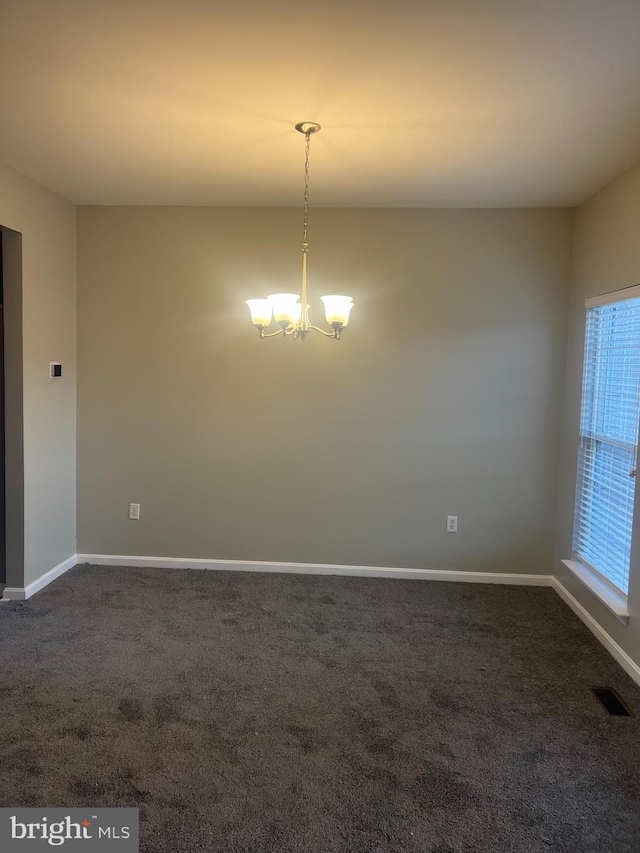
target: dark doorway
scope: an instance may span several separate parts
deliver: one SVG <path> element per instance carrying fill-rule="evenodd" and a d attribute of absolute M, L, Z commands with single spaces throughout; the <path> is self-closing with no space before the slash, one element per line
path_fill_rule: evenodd
<path fill-rule="evenodd" d="M 0 590 L 22 588 L 24 584 L 24 458 L 22 304 L 22 234 L 0 224 L 1 295 L 0 355 Z"/>
<path fill-rule="evenodd" d="M 0 594 L 6 583 L 6 539 L 5 488 L 5 435 L 4 376 L 4 303 L 2 233 L 0 230 Z"/>

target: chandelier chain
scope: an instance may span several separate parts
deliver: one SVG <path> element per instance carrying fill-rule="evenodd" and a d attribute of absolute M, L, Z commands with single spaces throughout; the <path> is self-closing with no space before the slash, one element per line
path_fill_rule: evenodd
<path fill-rule="evenodd" d="M 308 242 L 307 238 L 308 232 L 309 189 L 309 165 L 310 143 L 310 134 L 308 131 L 305 135 L 306 144 L 305 145 L 305 154 L 304 177 L 305 181 L 304 198 L 303 234 L 302 251 L 304 253 L 308 252 Z"/>

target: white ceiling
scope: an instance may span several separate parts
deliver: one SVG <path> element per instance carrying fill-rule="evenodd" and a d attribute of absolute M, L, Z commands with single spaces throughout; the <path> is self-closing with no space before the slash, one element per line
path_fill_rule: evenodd
<path fill-rule="evenodd" d="M 310 0 L 298 3 L 275 0 L 0 0 L 0 160 L 79 204 L 295 205 L 300 204 L 304 139 L 292 129 L 299 120 L 319 121 L 324 130 L 312 140 L 311 205 L 360 206 L 536 206 L 577 204 L 640 159 L 640 0 Z"/>

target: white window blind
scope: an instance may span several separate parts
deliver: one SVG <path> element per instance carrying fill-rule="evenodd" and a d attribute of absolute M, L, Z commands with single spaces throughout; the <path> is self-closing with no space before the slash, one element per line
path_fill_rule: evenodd
<path fill-rule="evenodd" d="M 593 304 L 596 300 L 587 301 L 586 328 L 580 434 L 573 545 L 574 557 L 597 571 L 624 593 L 628 591 L 638 438 L 638 418 L 640 410 L 640 288 L 632 288 L 625 299 L 625 291 L 603 298 L 600 304 Z"/>

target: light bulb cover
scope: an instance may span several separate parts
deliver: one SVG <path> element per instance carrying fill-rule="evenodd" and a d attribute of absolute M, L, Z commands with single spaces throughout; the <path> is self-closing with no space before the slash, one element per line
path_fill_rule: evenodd
<path fill-rule="evenodd" d="M 299 298 L 299 294 L 283 293 L 278 294 L 270 294 L 267 298 L 272 308 L 275 321 L 282 324 L 283 322 L 294 323 L 296 316 L 301 312 L 301 307 L 296 305 Z"/>
<path fill-rule="evenodd" d="M 321 297 L 321 301 L 324 303 L 326 319 L 330 325 L 339 324 L 344 328 L 348 325 L 349 317 L 350 312 L 354 305 L 352 297 L 341 295 L 326 295 Z"/>
<path fill-rule="evenodd" d="M 268 299 L 251 299 L 245 301 L 250 310 L 252 323 L 259 328 L 267 328 L 271 322 L 272 316 L 272 306 Z"/>

